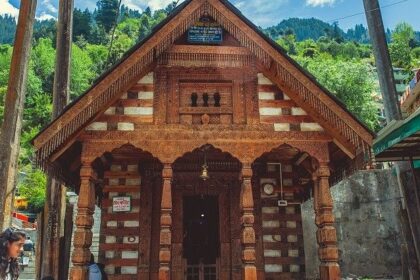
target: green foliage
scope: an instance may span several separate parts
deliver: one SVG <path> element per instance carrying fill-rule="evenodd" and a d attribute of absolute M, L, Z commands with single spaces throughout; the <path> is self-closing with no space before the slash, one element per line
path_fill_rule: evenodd
<path fill-rule="evenodd" d="M 0 44 L 13 44 L 15 34 L 16 30 L 16 21 L 14 17 L 6 14 L 7 15 L 0 15 Z"/>
<path fill-rule="evenodd" d="M 109 33 L 114 25 L 117 21 L 117 19 L 119 11 L 119 1 L 117 0 L 99 0 L 97 3 L 97 9 L 96 20 L 98 24 L 98 25 L 103 27 L 106 33 Z"/>
<path fill-rule="evenodd" d="M 324 54 L 312 59 L 298 57 L 297 60 L 302 65 L 317 78 L 317 80 L 342 101 L 346 107 L 363 121 L 373 130 L 378 128 L 379 122 L 378 123 L 377 108 L 372 97 L 374 86 L 373 74 L 369 75 L 372 72 L 369 66 L 359 61 L 347 61 L 339 59 L 333 59 L 329 54 Z"/>
<path fill-rule="evenodd" d="M 45 203 L 46 190 L 46 186 L 47 180 L 45 174 L 40 170 L 34 169 L 30 166 L 26 166 L 21 170 L 24 174 L 24 178 L 18 186 L 18 188 L 20 195 L 27 198 L 29 203 L 29 210 L 34 213 L 38 213 L 42 211 Z"/>
<path fill-rule="evenodd" d="M 95 77 L 92 65 L 92 61 L 88 53 L 80 48 L 74 43 L 72 46 L 71 71 L 71 77 L 70 86 L 71 94 L 70 98 L 74 99 L 90 87 L 92 81 Z"/>
<path fill-rule="evenodd" d="M 78 9 L 74 9 L 73 18 L 73 41 L 76 41 L 79 37 L 83 36 L 85 38 L 89 38 L 91 33 L 91 28 L 92 15 L 89 11 L 89 10 L 82 11 Z"/>

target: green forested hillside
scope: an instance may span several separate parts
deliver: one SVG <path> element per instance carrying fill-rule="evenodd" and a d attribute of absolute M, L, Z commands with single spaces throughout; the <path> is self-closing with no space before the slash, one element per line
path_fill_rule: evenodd
<path fill-rule="evenodd" d="M 287 52 L 293 58 L 317 78 L 321 83 L 346 104 L 349 109 L 372 129 L 377 129 L 379 125 L 376 106 L 372 96 L 375 89 L 375 78 L 373 68 L 373 58 L 370 45 L 362 43 L 367 41 L 366 29 L 359 25 L 345 33 L 335 25 L 329 25 L 315 19 L 294 19 L 280 23 L 276 29 L 285 31 L 276 33 L 275 29 L 266 30 Z M 165 9 L 154 11 L 147 9 L 141 13 L 122 6 L 118 13 L 118 0 L 99 0 L 95 12 L 74 10 L 74 23 L 71 77 L 71 99 L 75 98 L 85 91 L 97 77 L 117 61 L 129 48 L 149 34 L 155 25 L 162 21 L 176 5 L 172 4 Z M 33 168 L 33 155 L 29 140 L 44 126 L 50 121 L 52 106 L 52 89 L 55 60 L 55 20 L 36 21 L 35 26 L 24 115 L 19 168 L 25 175 L 23 181 L 19 182 L 21 192 L 32 198 L 31 204 L 35 211 L 42 205 L 43 198 L 38 195 L 45 193 L 40 191 L 33 193 L 35 189 L 44 188 L 45 180 L 41 172 Z M 400 24 L 394 31 L 390 32 L 390 49 L 394 65 L 409 70 L 420 65 L 420 44 L 413 29 L 408 24 Z M 12 48 L 11 44 L 15 25 L 14 17 L 0 17 L 0 31 L 7 30 L 7 32 L 1 32 L 0 57 L 0 125 L 2 119 Z"/>

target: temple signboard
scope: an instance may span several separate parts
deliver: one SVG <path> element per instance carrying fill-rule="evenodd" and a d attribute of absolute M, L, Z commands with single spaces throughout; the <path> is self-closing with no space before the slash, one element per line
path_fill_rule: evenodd
<path fill-rule="evenodd" d="M 195 44 L 221 44 L 223 39 L 223 29 L 217 23 L 203 22 L 198 22 L 188 30 L 188 42 Z"/>

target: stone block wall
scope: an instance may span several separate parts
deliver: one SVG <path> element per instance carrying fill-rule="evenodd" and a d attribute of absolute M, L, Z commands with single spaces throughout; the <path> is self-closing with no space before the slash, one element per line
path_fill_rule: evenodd
<path fill-rule="evenodd" d="M 336 217 L 336 224 L 340 258 L 340 263 L 343 277 L 357 276 L 373 278 L 377 277 L 388 278 L 401 276 L 401 260 L 400 256 L 401 230 L 398 212 L 401 198 L 396 177 L 392 170 L 374 170 L 370 171 L 359 171 L 331 188 L 334 204 L 334 213 Z M 306 274 L 308 279 L 315 279 L 318 275 L 318 260 L 316 242 L 316 227 L 314 222 L 313 199 L 302 204 L 303 224 L 306 261 Z"/>

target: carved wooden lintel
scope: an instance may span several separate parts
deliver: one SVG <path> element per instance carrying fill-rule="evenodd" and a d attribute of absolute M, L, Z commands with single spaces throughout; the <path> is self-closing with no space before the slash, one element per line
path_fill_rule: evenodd
<path fill-rule="evenodd" d="M 164 165 L 162 173 L 163 181 L 162 192 L 161 207 L 160 230 L 160 240 L 159 263 L 159 280 L 170 280 L 171 256 L 172 230 L 172 181 L 173 173 L 172 169 L 171 164 L 168 163 Z"/>

